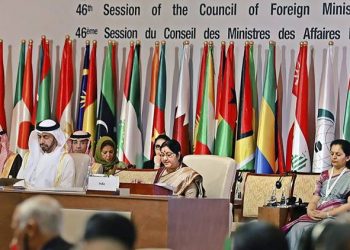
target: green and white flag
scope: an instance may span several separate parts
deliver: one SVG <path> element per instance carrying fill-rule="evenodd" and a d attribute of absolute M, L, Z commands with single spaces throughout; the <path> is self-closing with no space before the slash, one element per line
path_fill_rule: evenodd
<path fill-rule="evenodd" d="M 315 140 L 314 151 L 314 155 L 312 171 L 319 173 L 330 168 L 331 167 L 330 148 L 330 143 L 334 140 L 335 136 L 336 97 L 335 93 L 337 93 L 336 88 L 338 85 L 336 82 L 335 71 L 333 62 L 334 56 L 333 43 L 330 43 L 327 51 L 327 55 L 321 78 L 321 87 L 320 92 L 317 119 Z"/>

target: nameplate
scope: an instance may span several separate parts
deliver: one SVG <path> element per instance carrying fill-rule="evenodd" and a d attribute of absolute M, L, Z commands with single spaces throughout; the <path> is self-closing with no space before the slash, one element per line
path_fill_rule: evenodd
<path fill-rule="evenodd" d="M 115 192 L 119 187 L 119 176 L 115 176 L 109 175 L 111 176 L 89 176 L 88 182 L 88 186 L 87 190 L 102 191 L 110 191 Z"/>

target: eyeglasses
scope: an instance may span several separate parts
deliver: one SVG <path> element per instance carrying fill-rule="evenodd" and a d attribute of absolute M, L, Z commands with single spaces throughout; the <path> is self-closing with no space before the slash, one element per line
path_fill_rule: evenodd
<path fill-rule="evenodd" d="M 160 157 L 165 158 L 165 157 L 170 158 L 172 158 L 175 154 L 176 153 L 171 153 L 169 152 L 167 153 L 163 154 L 165 153 L 160 154 Z"/>

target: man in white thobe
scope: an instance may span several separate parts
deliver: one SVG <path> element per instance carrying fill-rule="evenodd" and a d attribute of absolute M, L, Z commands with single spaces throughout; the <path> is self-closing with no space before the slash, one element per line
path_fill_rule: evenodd
<path fill-rule="evenodd" d="M 48 119 L 38 123 L 35 130 L 30 135 L 28 145 L 29 143 L 29 152 L 24 157 L 21 168 L 16 178 L 24 179 L 27 187 L 41 188 L 64 187 L 73 187 L 75 179 L 75 168 L 73 159 L 69 154 L 65 152 L 64 146 L 66 142 L 65 136 L 58 123 L 52 120 Z"/>

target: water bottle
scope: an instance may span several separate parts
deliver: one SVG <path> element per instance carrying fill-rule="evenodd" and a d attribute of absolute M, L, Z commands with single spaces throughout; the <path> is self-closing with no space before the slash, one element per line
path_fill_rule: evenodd
<path fill-rule="evenodd" d="M 91 166 L 89 163 L 88 167 L 86 176 L 85 176 L 83 188 L 85 192 L 87 191 L 88 187 L 88 183 L 89 177 L 91 174 Z"/>

